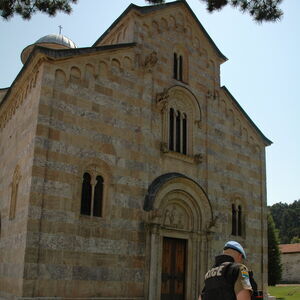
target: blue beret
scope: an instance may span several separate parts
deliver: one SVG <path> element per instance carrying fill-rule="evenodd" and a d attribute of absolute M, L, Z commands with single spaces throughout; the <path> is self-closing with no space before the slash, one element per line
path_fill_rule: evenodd
<path fill-rule="evenodd" d="M 224 250 L 229 249 L 229 248 L 237 251 L 242 254 L 243 258 L 246 259 L 246 255 L 244 250 L 243 248 L 238 242 L 234 241 L 229 241 L 225 244 L 224 249 Z"/>

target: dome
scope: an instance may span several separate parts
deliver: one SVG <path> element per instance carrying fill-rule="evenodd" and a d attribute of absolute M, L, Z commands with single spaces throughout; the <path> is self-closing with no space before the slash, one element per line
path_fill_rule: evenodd
<path fill-rule="evenodd" d="M 70 39 L 60 34 L 61 35 L 55 34 L 49 34 L 37 40 L 34 44 L 45 44 L 43 43 L 50 44 L 56 44 L 68 47 L 69 48 L 76 48 L 76 46 L 74 42 Z"/>
<path fill-rule="evenodd" d="M 24 64 L 28 58 L 33 48 L 37 45 L 53 49 L 61 49 L 76 48 L 76 46 L 74 42 L 70 39 L 60 34 L 49 34 L 37 40 L 35 43 L 25 47 L 21 54 L 21 59 L 23 63 Z"/>

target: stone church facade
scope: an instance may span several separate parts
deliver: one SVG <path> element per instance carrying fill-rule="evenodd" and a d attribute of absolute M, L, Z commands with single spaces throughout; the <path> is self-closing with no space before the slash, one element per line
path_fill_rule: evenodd
<path fill-rule="evenodd" d="M 236 240 L 243 244 L 249 257 L 247 263 L 253 270 L 260 289 L 266 290 L 267 278 L 266 196 L 265 147 L 272 144 L 260 131 L 226 88 L 220 86 L 220 65 L 227 60 L 211 39 L 185 1 L 175 1 L 163 5 L 139 7 L 131 4 L 91 48 L 77 48 L 63 36 L 49 36 L 26 48 L 21 55 L 24 65 L 11 87 L 0 91 L 0 298 L 7 299 L 57 298 L 104 299 L 178 299 L 193 300 L 197 298 L 202 287 L 204 274 L 227 240 Z"/>

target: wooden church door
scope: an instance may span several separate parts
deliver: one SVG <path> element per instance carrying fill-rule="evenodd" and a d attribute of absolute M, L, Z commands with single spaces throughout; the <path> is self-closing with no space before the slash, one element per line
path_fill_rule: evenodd
<path fill-rule="evenodd" d="M 162 273 L 161 292 L 161 300 L 185 300 L 185 285 L 186 253 L 186 240 L 182 239 L 169 238 L 165 237 L 163 240 Z"/>

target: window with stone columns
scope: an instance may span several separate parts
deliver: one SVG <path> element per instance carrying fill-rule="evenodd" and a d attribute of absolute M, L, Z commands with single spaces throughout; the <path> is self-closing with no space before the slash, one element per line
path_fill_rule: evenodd
<path fill-rule="evenodd" d="M 169 110 L 169 150 L 184 154 L 187 154 L 187 140 L 188 134 L 187 129 L 188 131 L 188 120 L 187 115 L 186 113 L 179 110 L 177 110 L 172 107 Z"/>
<path fill-rule="evenodd" d="M 86 215 L 90 216 L 101 217 L 103 216 L 103 206 L 104 184 L 104 180 L 101 175 L 89 170 L 83 174 L 82 182 L 81 199 L 81 207 L 80 211 L 82 215 Z"/>
<path fill-rule="evenodd" d="M 174 50 L 173 55 L 173 78 L 176 80 L 186 83 L 188 82 L 188 57 L 189 55 L 186 49 L 177 45 Z"/>
<path fill-rule="evenodd" d="M 200 157 L 202 153 L 194 153 L 193 144 L 194 146 L 195 133 L 199 130 L 201 130 L 201 113 L 200 106 L 197 99 L 195 97 L 186 87 L 176 85 L 168 89 L 164 89 L 163 92 L 157 94 L 156 99 L 157 104 L 162 113 L 162 134 L 161 151 L 168 156 L 172 156 L 187 161 L 194 162 L 198 162 L 198 156 Z"/>
<path fill-rule="evenodd" d="M 239 204 L 235 204 L 234 202 L 231 207 L 231 215 L 232 221 L 231 223 L 232 227 L 231 234 L 234 236 L 242 236 L 243 234 L 243 213 L 242 206 Z"/>
<path fill-rule="evenodd" d="M 11 186 L 11 196 L 9 214 L 9 219 L 11 220 L 15 218 L 16 210 L 18 195 L 19 185 L 21 177 L 20 174 L 20 170 L 19 166 L 16 166 L 13 176 Z"/>

